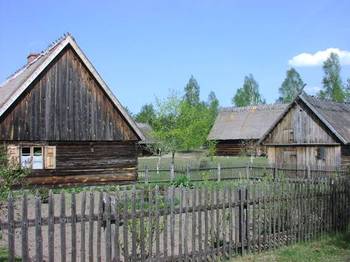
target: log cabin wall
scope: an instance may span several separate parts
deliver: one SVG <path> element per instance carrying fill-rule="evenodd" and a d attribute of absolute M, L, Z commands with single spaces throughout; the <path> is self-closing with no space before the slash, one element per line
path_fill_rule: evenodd
<path fill-rule="evenodd" d="M 235 156 L 250 155 L 255 150 L 254 154 L 259 155 L 257 156 L 264 155 L 267 149 L 263 146 L 257 146 L 256 144 L 258 140 L 256 139 L 254 140 L 221 140 L 217 141 L 215 154 L 218 156 Z"/>
<path fill-rule="evenodd" d="M 56 149 L 55 169 L 50 169 L 32 170 L 29 180 L 30 184 L 50 185 L 97 184 L 112 182 L 123 183 L 137 179 L 137 143 L 139 139 L 134 130 L 112 102 L 69 44 L 36 79 L 22 95 L 17 99 L 0 119 L 0 140 L 12 148 L 19 156 L 22 146 L 52 146 Z"/>
<path fill-rule="evenodd" d="M 308 166 L 315 168 L 320 168 L 335 167 L 340 165 L 342 161 L 341 150 L 341 143 L 317 118 L 302 102 L 298 100 L 282 119 L 273 129 L 266 138 L 263 144 L 267 146 L 267 153 L 270 164 L 280 167 L 301 168 Z"/>

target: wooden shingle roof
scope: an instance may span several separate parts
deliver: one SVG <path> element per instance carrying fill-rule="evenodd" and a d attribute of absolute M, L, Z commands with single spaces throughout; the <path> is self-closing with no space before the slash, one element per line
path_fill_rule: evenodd
<path fill-rule="evenodd" d="M 208 140 L 237 140 L 256 139 L 260 139 L 266 131 L 284 110 L 287 105 L 285 104 L 275 104 L 271 105 L 261 105 L 242 107 L 230 107 L 221 109 L 209 134 Z"/>
<path fill-rule="evenodd" d="M 116 97 L 114 95 L 107 85 L 83 52 L 79 47 L 74 39 L 70 34 L 66 34 L 61 38 L 39 54 L 33 61 L 27 64 L 8 78 L 4 83 L 0 84 L 0 118 L 21 95 L 24 92 L 61 52 L 65 47 L 69 46 L 73 49 L 90 72 L 110 99 L 116 108 L 122 115 L 139 138 L 140 140 L 144 139 L 143 133 L 139 129 L 135 122 L 127 112 Z"/>

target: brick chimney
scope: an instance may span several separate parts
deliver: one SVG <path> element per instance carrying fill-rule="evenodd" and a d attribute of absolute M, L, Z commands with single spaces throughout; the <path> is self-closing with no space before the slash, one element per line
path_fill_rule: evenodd
<path fill-rule="evenodd" d="M 27 57 L 27 64 L 29 64 L 35 60 L 39 55 L 39 53 L 30 53 Z"/>

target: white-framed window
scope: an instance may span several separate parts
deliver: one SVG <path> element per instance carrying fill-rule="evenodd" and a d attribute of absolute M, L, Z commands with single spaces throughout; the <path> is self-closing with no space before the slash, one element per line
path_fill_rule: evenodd
<path fill-rule="evenodd" d="M 20 161 L 21 167 L 35 169 L 55 169 L 56 167 L 56 147 L 54 146 L 45 146 L 36 145 L 32 146 L 21 146 L 19 152 L 20 150 Z"/>
<path fill-rule="evenodd" d="M 31 151 L 31 147 L 22 147 L 20 153 L 21 151 L 20 159 L 21 163 L 21 167 L 27 168 L 31 168 L 32 164 Z"/>
<path fill-rule="evenodd" d="M 33 156 L 32 169 L 43 169 L 44 165 L 43 152 L 43 148 L 41 147 L 35 147 L 34 145 L 33 150 Z"/>

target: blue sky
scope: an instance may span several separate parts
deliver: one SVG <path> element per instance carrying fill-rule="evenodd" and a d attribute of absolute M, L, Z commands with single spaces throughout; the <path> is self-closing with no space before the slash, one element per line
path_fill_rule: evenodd
<path fill-rule="evenodd" d="M 311 53 L 293 60 L 304 81 L 308 84 L 307 91 L 312 94 L 321 86 L 323 53 L 313 54 L 330 48 L 338 48 L 342 56 L 342 74 L 344 80 L 350 76 L 350 32 L 350 1 L 345 0 L 333 1 L 251 1 L 195 0 L 120 1 L 10 1 L 0 0 L 0 82 L 25 63 L 28 52 L 43 50 L 50 43 L 66 32 L 72 33 L 78 43 L 121 102 L 135 113 L 143 104 L 155 101 L 155 97 L 164 98 L 169 94 L 169 90 L 182 91 L 191 74 L 197 79 L 201 87 L 201 98 L 206 99 L 211 89 L 215 92 L 222 106 L 229 106 L 233 95 L 242 84 L 245 75 L 252 73 L 259 84 L 262 95 L 269 102 L 275 101 L 278 96 L 278 90 L 293 57 L 303 53 Z"/>

